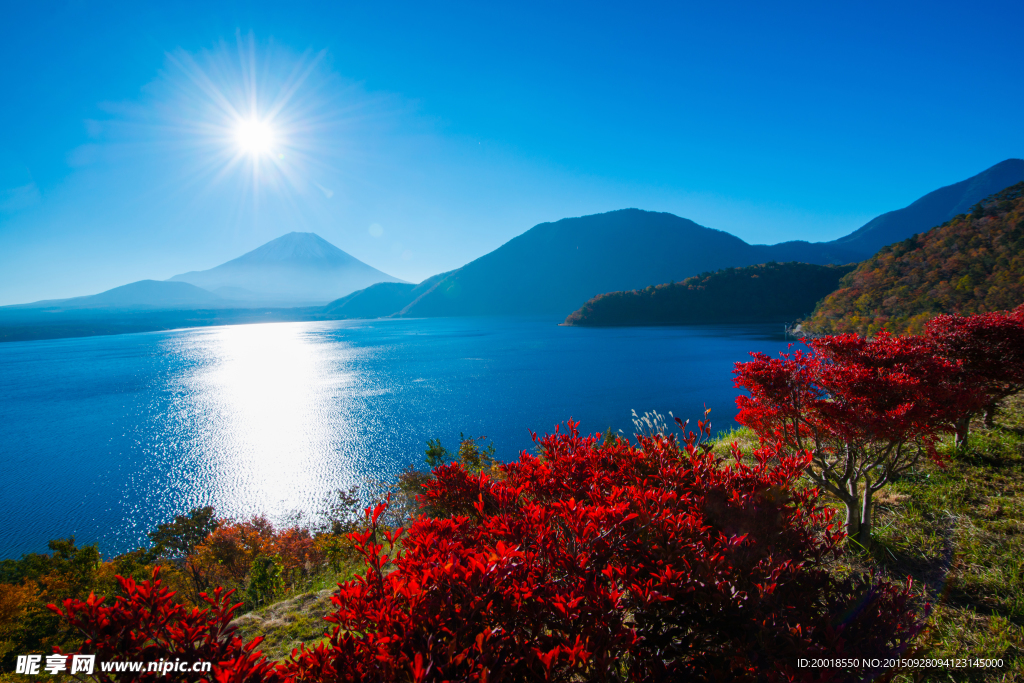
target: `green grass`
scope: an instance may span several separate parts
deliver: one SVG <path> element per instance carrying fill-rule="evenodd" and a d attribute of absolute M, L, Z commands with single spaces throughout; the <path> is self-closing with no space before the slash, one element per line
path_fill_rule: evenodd
<path fill-rule="evenodd" d="M 729 452 L 729 445 L 734 442 L 737 444 L 743 453 L 749 453 L 758 447 L 759 443 L 757 437 L 753 431 L 745 427 L 739 427 L 723 432 L 719 432 L 713 440 L 716 453 L 725 454 Z"/>
<path fill-rule="evenodd" d="M 937 659 L 1003 659 L 1003 668 L 897 671 L 894 681 L 1024 682 L 1024 396 L 1017 396 L 1004 403 L 991 430 L 976 420 L 967 447 L 958 453 L 949 439 L 940 446 L 944 467 L 927 461 L 876 494 L 877 507 L 872 547 L 867 553 L 850 547 L 847 555 L 835 571 L 867 570 L 900 582 L 910 575 L 916 588 L 932 606 L 927 625 L 908 656 Z M 717 435 L 717 451 L 736 440 L 745 454 L 758 443 L 751 430 L 739 429 Z M 839 502 L 826 496 L 825 503 L 841 511 Z"/>
<path fill-rule="evenodd" d="M 1002 658 L 1005 665 L 1000 669 L 941 672 L 908 672 L 895 679 L 905 681 L 1024 681 L 1024 428 L 1024 396 L 1006 402 L 992 429 L 974 423 L 968 447 L 957 453 L 950 440 L 944 443 L 945 468 L 929 462 L 885 489 L 871 552 L 862 561 L 894 579 L 910 575 L 932 601 L 933 609 L 926 632 L 919 638 L 919 656 L 937 658 Z"/>
<path fill-rule="evenodd" d="M 233 622 L 238 628 L 240 637 L 246 642 L 256 637 L 265 638 L 260 648 L 269 659 L 281 661 L 288 658 L 294 649 L 304 643 L 309 647 L 314 647 L 323 637 L 330 624 L 324 621 L 324 617 L 335 610 L 330 599 L 335 589 L 327 588 L 318 592 L 301 594 L 263 609 L 242 615 Z"/>
<path fill-rule="evenodd" d="M 258 637 L 265 638 L 259 647 L 269 659 L 280 661 L 289 658 L 293 650 L 303 643 L 308 647 L 315 647 L 322 639 L 330 624 L 323 619 L 336 609 L 330 600 L 337 588 L 337 584 L 349 580 L 363 567 L 354 556 L 350 563 L 342 567 L 340 571 L 327 571 L 317 575 L 300 590 L 288 592 L 279 601 L 260 609 L 241 615 L 233 621 L 243 642 Z"/>

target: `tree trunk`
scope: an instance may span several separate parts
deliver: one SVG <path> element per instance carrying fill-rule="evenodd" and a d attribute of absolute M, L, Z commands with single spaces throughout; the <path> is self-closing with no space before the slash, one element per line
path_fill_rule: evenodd
<path fill-rule="evenodd" d="M 997 409 L 997 402 L 993 401 L 985 406 L 984 421 L 985 426 L 990 429 L 994 427 L 994 419 Z"/>
<path fill-rule="evenodd" d="M 954 424 L 956 433 L 956 446 L 959 448 L 966 446 L 968 438 L 970 421 L 973 415 L 972 414 L 968 414 L 957 419 Z"/>
<path fill-rule="evenodd" d="M 856 484 L 852 484 L 853 492 L 846 491 L 846 495 L 840 496 L 846 507 L 846 529 L 848 537 L 854 539 L 859 539 L 862 524 L 861 513 L 861 508 L 857 499 L 856 490 Z"/>
<path fill-rule="evenodd" d="M 207 591 L 209 587 L 209 582 L 203 570 L 194 560 L 186 559 L 185 565 L 193 584 L 193 601 L 197 603 L 201 602 L 200 594 Z"/>
<path fill-rule="evenodd" d="M 862 495 L 861 508 L 861 516 L 860 525 L 856 539 L 864 548 L 870 547 L 873 510 L 872 496 L 873 492 L 870 487 L 870 485 L 866 485 Z"/>

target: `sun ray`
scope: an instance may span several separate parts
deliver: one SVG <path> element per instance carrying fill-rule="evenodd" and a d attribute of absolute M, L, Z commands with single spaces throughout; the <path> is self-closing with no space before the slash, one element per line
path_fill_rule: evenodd
<path fill-rule="evenodd" d="M 296 52 L 276 42 L 258 42 L 253 34 L 236 34 L 237 41 L 224 40 L 199 50 L 177 49 L 168 54 L 160 77 L 147 86 L 148 109 L 135 109 L 121 127 L 137 141 L 131 152 L 159 161 L 162 175 L 147 191 L 162 201 L 173 202 L 202 221 L 213 212 L 224 212 L 224 220 L 233 216 L 252 228 L 285 224 L 307 230 L 332 216 L 347 195 L 347 182 L 356 185 L 366 180 L 356 169 L 368 163 L 367 142 L 400 111 L 393 95 L 366 92 L 361 84 L 348 81 L 330 68 L 328 50 L 312 49 Z M 318 184 L 333 189 L 330 195 L 318 189 Z"/>

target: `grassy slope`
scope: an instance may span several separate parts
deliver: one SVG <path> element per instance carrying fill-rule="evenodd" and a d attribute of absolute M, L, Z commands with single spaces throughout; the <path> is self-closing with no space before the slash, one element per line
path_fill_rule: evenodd
<path fill-rule="evenodd" d="M 351 579 L 364 568 L 360 560 L 354 553 L 337 571 L 329 570 L 316 576 L 311 582 L 300 590 L 288 592 L 279 601 L 257 610 L 240 615 L 232 622 L 238 627 L 240 636 L 245 642 L 259 636 L 265 638 L 260 648 L 268 658 L 279 661 L 288 659 L 294 649 L 305 643 L 307 647 L 315 647 L 332 625 L 323 618 L 335 610 L 330 597 L 337 591 L 337 584 Z"/>
<path fill-rule="evenodd" d="M 965 453 L 955 454 L 951 442 L 944 442 L 945 468 L 928 462 L 876 494 L 878 502 L 874 545 L 869 553 L 850 553 L 836 571 L 873 571 L 901 581 L 909 575 L 933 606 L 926 631 L 919 638 L 917 650 L 906 656 L 925 658 L 1002 658 L 1003 669 L 975 670 L 971 669 L 902 671 L 895 677 L 896 681 L 1024 681 L 1024 396 L 1017 396 L 1005 403 L 991 430 L 986 430 L 980 422 L 974 423 L 969 446 Z M 756 444 L 756 436 L 743 429 L 719 436 L 720 444 L 736 440 L 745 453 Z M 841 511 L 838 499 L 826 501 Z"/>
<path fill-rule="evenodd" d="M 951 442 L 944 444 L 948 460 L 944 469 L 930 463 L 881 492 L 883 501 L 871 556 L 863 558 L 865 564 L 894 577 L 909 575 L 926 588 L 934 608 L 917 656 L 939 658 L 1003 658 L 1002 670 L 933 672 L 921 679 L 905 675 L 902 680 L 999 681 L 1024 681 L 1024 396 L 1019 396 L 1006 404 L 993 429 L 987 431 L 978 423 L 966 453 L 954 455 Z"/>
<path fill-rule="evenodd" d="M 319 591 L 299 594 L 265 608 L 242 615 L 234 621 L 244 641 L 259 637 L 265 638 L 260 648 L 268 658 L 279 661 L 287 659 L 293 650 L 304 643 L 309 647 L 316 647 L 331 624 L 324 621 L 324 617 L 336 609 L 331 602 L 331 597 L 337 588 L 328 587 Z"/>

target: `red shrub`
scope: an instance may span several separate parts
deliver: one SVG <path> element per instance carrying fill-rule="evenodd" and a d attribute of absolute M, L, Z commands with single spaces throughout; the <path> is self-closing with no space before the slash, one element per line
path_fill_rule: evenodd
<path fill-rule="evenodd" d="M 808 459 L 763 449 L 754 463 L 743 462 L 737 450 L 724 462 L 690 434 L 681 448 L 673 438 L 641 437 L 637 448 L 622 440 L 581 437 L 572 421 L 568 432 L 539 439 L 542 458 L 523 453 L 518 462 L 502 466 L 498 480 L 455 464 L 438 467 L 420 502 L 427 508 L 452 512 L 453 517 L 418 517 L 407 532 L 380 527 L 384 504 L 368 511 L 369 529 L 350 535 L 369 565 L 365 575 L 339 586 L 331 634 L 314 649 L 301 649 L 284 665 L 270 664 L 255 650 L 260 640 L 244 645 L 231 630 L 230 592 L 215 591 L 204 611 L 177 606 L 154 572 L 153 582 L 120 581 L 124 595 L 107 607 L 102 599 L 68 600 L 58 612 L 86 635 L 82 653 L 95 653 L 99 661 L 214 661 L 216 681 L 649 681 L 658 679 L 704 681 L 790 681 L 853 680 L 876 674 L 861 662 L 825 670 L 796 667 L 800 657 L 884 658 L 902 650 L 921 626 L 908 586 L 896 586 L 865 577 L 833 578 L 826 565 L 838 554 L 842 533 L 834 529 L 830 513 L 816 503 L 817 492 L 793 486 Z M 156 672 L 121 674 L 123 680 L 157 680 Z M 198 680 L 190 671 L 164 680 Z M 119 676 L 98 672 L 101 681 Z"/>
<path fill-rule="evenodd" d="M 439 467 L 421 502 L 432 509 L 451 511 L 453 518 L 418 518 L 405 535 L 397 559 L 389 556 L 402 532 L 388 533 L 377 526 L 383 506 L 373 509 L 369 531 L 353 536 L 370 566 L 365 576 L 340 587 L 329 642 L 295 654 L 286 671 L 298 681 L 398 681 L 649 680 L 664 676 L 688 680 L 819 680 L 818 674 L 796 668 L 797 657 L 883 657 L 903 648 L 921 624 L 911 606 L 909 589 L 862 578 L 832 579 L 824 565 L 837 554 L 841 533 L 833 530 L 829 513 L 815 503 L 817 493 L 792 486 L 807 461 L 781 452 L 763 453 L 756 464 L 720 460 L 697 445 L 692 433 L 682 450 L 672 438 L 641 439 L 641 447 L 580 436 L 572 422 L 568 433 L 541 438 L 542 458 L 522 454 L 518 462 L 504 466 L 501 481 L 468 473 L 459 463 Z M 829 670 L 832 680 L 856 679 L 871 672 L 859 668 Z"/>
<path fill-rule="evenodd" d="M 123 595 L 117 597 L 112 605 L 104 605 L 105 599 L 92 595 L 86 600 L 69 599 L 64 601 L 62 610 L 51 604 L 50 609 L 62 616 L 86 637 L 79 653 L 96 655 L 95 678 L 99 681 L 205 681 L 221 683 L 247 683 L 284 681 L 273 662 L 268 662 L 256 648 L 262 639 L 243 644 L 229 625 L 238 606 L 230 604 L 232 591 L 214 590 L 213 595 L 201 594 L 209 608 L 202 610 L 195 608 L 190 610 L 173 601 L 174 594 L 161 586 L 157 568 L 153 573 L 153 580 L 137 583 L 131 579 L 118 578 Z M 102 673 L 99 662 L 155 662 L 160 661 L 213 662 L 212 670 L 209 674 L 144 672 L 140 673 Z"/>

